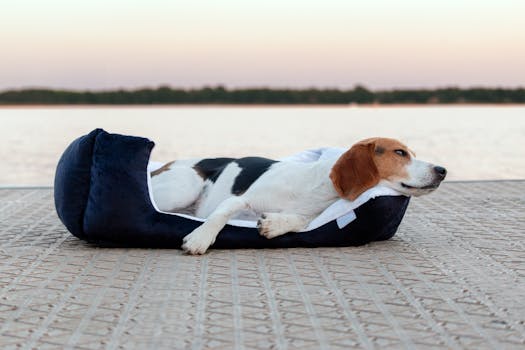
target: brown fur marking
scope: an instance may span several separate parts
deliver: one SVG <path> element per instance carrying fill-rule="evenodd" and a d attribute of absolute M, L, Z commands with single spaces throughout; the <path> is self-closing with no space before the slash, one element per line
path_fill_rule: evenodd
<path fill-rule="evenodd" d="M 333 167 L 330 174 L 330 178 L 336 190 L 341 197 L 354 200 L 361 194 L 368 189 L 374 186 L 382 179 L 395 180 L 409 177 L 405 166 L 410 162 L 410 154 L 414 153 L 397 140 L 385 138 L 371 138 L 359 142 L 355 144 L 346 152 L 340 157 Z M 394 152 L 400 149 L 405 150 L 408 154 L 405 158 Z"/>
<path fill-rule="evenodd" d="M 339 158 L 333 167 L 330 174 L 330 178 L 336 190 L 341 197 L 355 200 L 361 193 L 377 184 L 379 180 L 378 172 L 373 160 L 374 146 L 372 143 L 358 143 L 353 146 Z"/>
<path fill-rule="evenodd" d="M 176 161 L 172 161 L 167 163 L 158 169 L 154 171 L 151 172 L 151 177 L 161 174 L 163 172 L 170 170 L 170 166 Z"/>

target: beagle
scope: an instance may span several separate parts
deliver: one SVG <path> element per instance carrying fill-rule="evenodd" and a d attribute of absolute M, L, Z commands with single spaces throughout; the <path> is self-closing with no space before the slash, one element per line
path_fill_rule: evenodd
<path fill-rule="evenodd" d="M 288 232 L 297 232 L 302 230 L 325 209 L 341 197 L 352 201 L 369 188 L 382 184 L 409 196 L 418 196 L 429 193 L 437 188 L 446 175 L 447 169 L 416 159 L 414 153 L 399 141 L 387 138 L 371 138 L 356 143 L 337 159 L 325 159 L 309 163 L 286 161 L 277 161 L 260 157 L 181 160 L 168 163 L 151 174 L 152 195 L 159 209 L 168 212 L 187 212 L 207 220 L 184 238 L 182 247 L 188 254 L 204 254 L 229 219 L 246 211 L 254 212 L 259 218 L 257 225 L 260 234 L 270 239 Z"/>

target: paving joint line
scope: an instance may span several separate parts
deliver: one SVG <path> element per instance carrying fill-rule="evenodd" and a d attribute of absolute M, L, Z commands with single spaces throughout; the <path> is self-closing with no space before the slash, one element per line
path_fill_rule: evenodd
<path fill-rule="evenodd" d="M 276 297 L 272 287 L 266 266 L 266 260 L 262 252 L 257 252 L 257 258 L 259 274 L 261 277 L 264 288 L 265 294 L 267 298 L 270 311 L 270 316 L 272 320 L 272 327 L 277 339 L 277 345 L 278 349 L 287 349 L 288 347 L 284 334 L 280 314 L 275 298 Z"/>
<path fill-rule="evenodd" d="M 304 285 L 299 277 L 300 275 L 298 271 L 293 257 L 289 250 L 285 250 L 285 255 L 292 273 L 295 283 L 298 288 L 304 303 L 304 306 L 306 310 L 315 333 L 320 349 L 328 349 L 328 344 L 320 323 L 316 317 L 316 313 L 309 296 L 304 286 Z"/>
<path fill-rule="evenodd" d="M 136 301 L 141 287 L 145 284 L 146 272 L 149 268 L 151 261 L 150 254 L 147 254 L 137 279 L 133 286 L 130 290 L 128 300 L 124 304 L 125 306 L 114 329 L 106 346 L 107 349 L 115 349 L 117 346 L 126 323 L 130 317 L 131 311 L 136 305 Z M 125 250 L 129 252 L 131 250 Z"/>
<path fill-rule="evenodd" d="M 207 293 L 207 289 L 208 281 L 207 283 L 208 273 L 208 256 L 206 255 L 201 257 L 200 261 L 201 263 L 199 288 L 197 308 L 195 324 L 192 349 L 202 349 L 203 347 L 204 324 L 206 307 Z"/>
<path fill-rule="evenodd" d="M 234 349 L 244 349 L 244 339 L 242 325 L 242 314 L 240 297 L 239 290 L 239 282 L 237 262 L 237 251 L 233 250 L 229 255 L 231 260 L 231 267 L 230 267 L 232 283 L 232 295 L 234 339 Z"/>
<path fill-rule="evenodd" d="M 314 255 L 312 251 L 310 251 L 309 254 L 312 258 L 317 268 L 325 282 L 335 294 L 339 304 L 343 308 L 343 312 L 346 318 L 350 323 L 352 327 L 355 331 L 362 346 L 366 349 L 374 349 L 373 344 L 367 335 L 360 322 L 358 318 L 352 310 L 352 309 L 348 302 L 344 296 L 336 282 L 331 278 L 329 273 L 321 262 L 321 258 L 317 255 Z"/>

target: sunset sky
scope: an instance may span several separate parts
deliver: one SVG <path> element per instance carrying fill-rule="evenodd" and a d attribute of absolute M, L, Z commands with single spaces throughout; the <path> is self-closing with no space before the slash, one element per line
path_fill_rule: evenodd
<path fill-rule="evenodd" d="M 434 1 L 412 0 L 270 0 L 260 1 L 238 0 L 94 0 L 84 1 L 62 0 L 17 0 L 2 3 L 0 13 L 0 89 L 28 87 L 42 87 L 82 89 L 131 88 L 165 84 L 177 87 L 193 87 L 222 84 L 228 87 L 351 87 L 359 83 L 371 88 L 467 86 L 525 86 L 525 0 L 444 0 Z"/>

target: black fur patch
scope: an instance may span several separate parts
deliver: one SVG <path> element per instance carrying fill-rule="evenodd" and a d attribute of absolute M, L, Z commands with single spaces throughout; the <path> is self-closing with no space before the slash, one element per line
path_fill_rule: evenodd
<path fill-rule="evenodd" d="M 278 161 L 260 157 L 246 157 L 235 160 L 235 161 L 242 170 L 238 175 L 235 180 L 232 189 L 232 193 L 236 195 L 240 195 L 244 193 L 257 179 L 269 169 L 271 165 Z"/>
<path fill-rule="evenodd" d="M 236 159 L 232 158 L 211 158 L 209 159 L 203 159 L 194 165 L 193 168 L 204 180 L 209 180 L 215 182 L 222 172 L 226 166 Z"/>

